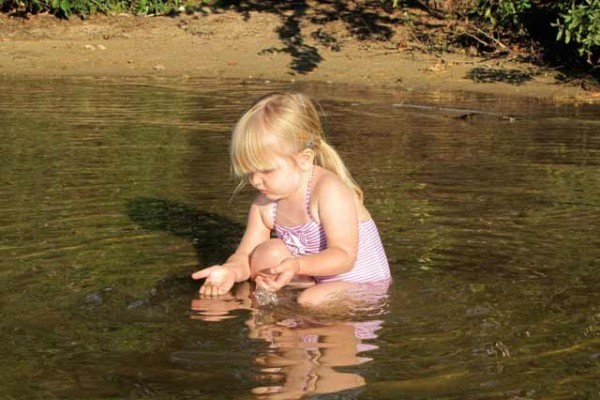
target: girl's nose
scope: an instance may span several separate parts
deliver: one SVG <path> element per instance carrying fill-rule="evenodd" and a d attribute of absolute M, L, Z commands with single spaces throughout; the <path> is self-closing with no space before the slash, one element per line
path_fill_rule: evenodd
<path fill-rule="evenodd" d="M 250 181 L 251 185 L 256 186 L 257 186 L 260 181 L 260 177 L 258 173 L 251 173 L 250 176 Z"/>

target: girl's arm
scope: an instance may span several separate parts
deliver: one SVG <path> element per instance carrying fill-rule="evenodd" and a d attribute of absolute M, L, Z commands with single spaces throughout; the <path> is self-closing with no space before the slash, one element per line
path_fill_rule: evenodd
<path fill-rule="evenodd" d="M 250 208 L 246 229 L 241 241 L 236 250 L 222 265 L 216 265 L 203 269 L 192 274 L 192 279 L 200 279 L 207 278 L 200 289 L 200 293 L 206 295 L 219 295 L 227 293 L 230 290 L 234 283 L 249 280 L 250 274 L 249 257 L 253 250 L 260 244 L 269 239 L 270 235 L 270 230 L 263 220 L 261 213 L 261 207 L 265 206 L 265 201 L 263 196 L 258 196 L 255 200 Z"/>
<path fill-rule="evenodd" d="M 358 216 L 354 193 L 342 182 L 335 176 L 327 174 L 322 177 L 319 183 L 319 188 L 314 193 L 317 197 L 320 221 L 324 229 L 327 240 L 327 248 L 319 253 L 286 259 L 278 266 L 270 269 L 270 272 L 278 276 L 266 282 L 269 290 L 277 290 L 285 285 L 295 275 L 320 276 L 338 275 L 350 271 L 355 262 L 358 249 Z"/>

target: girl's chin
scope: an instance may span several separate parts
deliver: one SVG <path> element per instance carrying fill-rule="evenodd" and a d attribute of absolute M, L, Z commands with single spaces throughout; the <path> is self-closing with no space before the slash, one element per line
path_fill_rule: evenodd
<path fill-rule="evenodd" d="M 281 200 L 284 196 L 278 194 L 274 194 L 269 192 L 262 192 L 261 190 L 261 192 L 268 200 L 273 201 Z"/>

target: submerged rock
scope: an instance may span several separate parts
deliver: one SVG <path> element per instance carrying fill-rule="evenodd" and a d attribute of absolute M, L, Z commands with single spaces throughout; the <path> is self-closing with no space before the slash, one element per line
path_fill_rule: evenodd
<path fill-rule="evenodd" d="M 253 294 L 255 298 L 259 305 L 263 306 L 266 305 L 275 305 L 279 303 L 276 293 L 259 288 L 257 288 L 254 292 Z"/>
<path fill-rule="evenodd" d="M 85 299 L 85 303 L 88 305 L 98 305 L 102 304 L 104 300 L 100 292 L 94 292 L 87 295 L 86 295 Z"/>
<path fill-rule="evenodd" d="M 142 307 L 148 303 L 148 301 L 144 299 L 138 299 L 128 304 L 127 309 L 136 309 Z"/>

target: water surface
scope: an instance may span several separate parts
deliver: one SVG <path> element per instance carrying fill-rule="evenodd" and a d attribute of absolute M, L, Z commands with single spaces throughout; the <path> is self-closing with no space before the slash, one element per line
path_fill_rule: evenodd
<path fill-rule="evenodd" d="M 600 108 L 596 106 L 558 106 L 530 100 L 458 93 L 419 93 L 312 85 L 163 80 L 78 80 L 0 80 L 0 272 L 1 336 L 0 397 L 21 399 L 50 398 L 88 399 L 127 398 L 213 399 L 289 398 L 434 399 L 600 399 L 600 280 L 597 270 L 600 257 Z M 395 279 L 389 298 L 383 304 L 346 313 L 302 311 L 290 303 L 259 309 L 250 299 L 251 286 L 241 285 L 221 300 L 198 299 L 198 284 L 187 278 L 194 269 L 224 260 L 240 238 L 252 192 L 244 192 L 229 202 L 234 186 L 227 163 L 228 134 L 236 120 L 253 99 L 272 90 L 301 89 L 321 101 L 330 138 L 365 191 L 367 206 L 379 225 Z"/>

